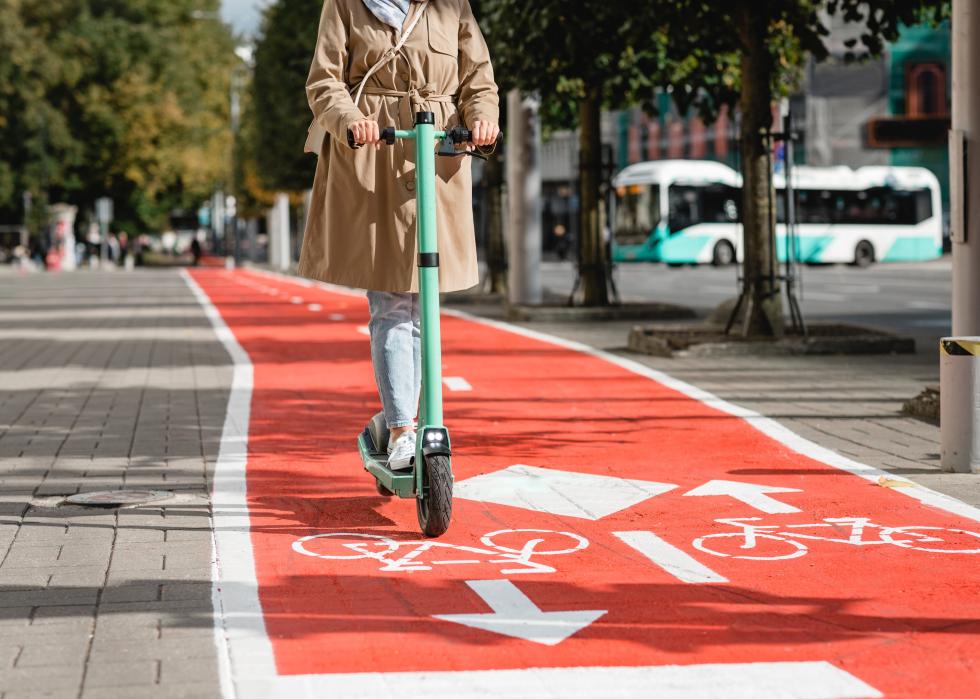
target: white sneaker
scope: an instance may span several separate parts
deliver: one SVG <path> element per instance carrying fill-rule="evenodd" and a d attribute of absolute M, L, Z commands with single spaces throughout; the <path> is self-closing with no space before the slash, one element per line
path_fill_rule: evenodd
<path fill-rule="evenodd" d="M 411 468 L 413 463 L 416 452 L 416 434 L 413 432 L 404 432 L 393 444 L 389 443 L 388 450 L 389 456 L 387 465 L 390 470 L 403 470 Z"/>

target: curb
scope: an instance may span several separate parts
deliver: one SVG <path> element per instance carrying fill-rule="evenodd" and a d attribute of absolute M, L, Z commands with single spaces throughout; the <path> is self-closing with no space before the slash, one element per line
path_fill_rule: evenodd
<path fill-rule="evenodd" d="M 697 313 L 688 307 L 664 303 L 629 303 L 616 306 L 588 307 L 550 305 L 531 306 L 523 305 L 506 305 L 506 317 L 507 321 L 530 322 L 567 322 L 605 320 L 686 320 L 697 318 Z"/>
<path fill-rule="evenodd" d="M 636 326 L 629 332 L 628 349 L 634 352 L 662 357 L 686 356 L 694 357 L 855 355 L 884 354 L 915 354 L 915 339 L 859 326 L 813 323 L 810 327 L 810 336 L 789 336 L 781 338 L 745 338 L 735 335 L 726 335 L 720 326 L 707 325 L 679 326 Z"/>

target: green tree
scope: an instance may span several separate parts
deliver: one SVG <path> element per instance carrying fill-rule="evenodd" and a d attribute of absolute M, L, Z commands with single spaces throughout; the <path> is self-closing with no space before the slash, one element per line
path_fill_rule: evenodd
<path fill-rule="evenodd" d="M 0 205 L 12 210 L 19 191 L 34 191 L 36 198 L 68 201 L 88 211 L 98 196 L 113 196 L 119 222 L 132 230 L 164 226 L 170 209 L 194 207 L 228 177 L 230 133 L 228 121 L 229 72 L 235 60 L 233 37 L 226 26 L 215 20 L 218 0 L 66 0 L 54 3 L 43 0 L 9 0 L 0 11 L 0 144 Z"/>
<path fill-rule="evenodd" d="M 504 91 L 515 87 L 542 97 L 542 117 L 547 128 L 579 126 L 579 199 L 580 203 L 579 272 L 586 306 L 608 304 L 607 261 L 600 220 L 600 190 L 602 175 L 600 120 L 602 108 L 617 109 L 642 102 L 652 108 L 655 90 L 667 81 L 667 38 L 664 25 L 653 22 L 664 2 L 635 3 L 624 0 L 541 0 L 531 3 L 520 0 L 483 0 L 484 24 L 499 83 Z"/>
<path fill-rule="evenodd" d="M 670 36 L 682 36 L 685 50 L 693 45 L 709 48 L 713 55 L 738 55 L 739 112 L 741 116 L 739 143 L 743 183 L 741 216 L 743 224 L 743 275 L 748 305 L 743 324 L 744 335 L 779 336 L 784 329 L 779 283 L 769 271 L 776 269 L 776 253 L 770 233 L 774 217 L 771 175 L 764 133 L 772 128 L 772 105 L 775 97 L 793 84 L 807 52 L 820 62 L 828 57 L 826 19 L 837 14 L 846 22 L 860 27 L 860 37 L 849 41 L 848 61 L 880 55 L 887 43 L 896 40 L 901 26 L 927 21 L 938 22 L 949 14 L 948 2 L 933 0 L 737 0 L 721 5 L 693 0 L 681 0 L 673 4 L 682 11 L 674 13 Z M 700 89 L 719 101 L 727 99 L 729 92 L 714 95 L 716 84 L 690 79 L 691 89 Z"/>
<path fill-rule="evenodd" d="M 255 50 L 255 67 L 250 97 L 251 103 L 249 132 L 252 139 L 250 154 L 261 185 L 267 189 L 293 191 L 304 190 L 310 188 L 316 164 L 316 156 L 302 152 L 311 116 L 305 93 L 305 84 L 316 39 L 322 0 L 279 0 L 266 8 Z"/>
<path fill-rule="evenodd" d="M 935 0 L 734 0 L 725 4 L 703 0 L 651 0 L 641 4 L 624 0 L 541 0 L 532 4 L 514 0 L 484 0 L 485 25 L 501 83 L 541 95 L 546 124 L 556 127 L 574 125 L 579 127 L 581 224 L 580 265 L 586 304 L 606 304 L 605 260 L 598 218 L 600 109 L 639 105 L 654 113 L 657 90 L 668 87 L 681 110 L 695 108 L 709 119 L 722 104 L 738 105 L 741 116 L 740 149 L 743 175 L 744 277 L 751 302 L 743 330 L 756 335 L 782 334 L 783 326 L 778 284 L 770 283 L 769 270 L 775 267 L 775 250 L 770 242 L 771 182 L 762 132 L 771 127 L 771 107 L 775 96 L 786 93 L 795 83 L 807 51 L 820 61 L 827 57 L 825 17 L 839 14 L 848 22 L 862 25 L 863 32 L 853 43 L 853 58 L 880 54 L 887 42 L 896 39 L 900 25 L 946 16 L 948 3 Z"/>

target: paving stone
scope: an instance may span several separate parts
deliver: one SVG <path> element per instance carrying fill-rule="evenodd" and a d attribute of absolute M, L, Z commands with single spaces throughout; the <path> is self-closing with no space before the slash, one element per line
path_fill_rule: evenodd
<path fill-rule="evenodd" d="M 49 666 L 74 665 L 80 666 L 84 664 L 88 650 L 89 640 L 80 638 L 72 640 L 60 640 L 51 643 L 25 642 L 22 651 L 17 659 L 16 667 L 21 668 L 35 667 L 40 668 L 45 668 Z"/>
<path fill-rule="evenodd" d="M 135 686 L 152 687 L 156 685 L 159 674 L 159 660 L 134 660 L 123 662 L 106 662 L 90 658 L 86 668 L 83 688 L 112 687 L 124 687 Z"/>

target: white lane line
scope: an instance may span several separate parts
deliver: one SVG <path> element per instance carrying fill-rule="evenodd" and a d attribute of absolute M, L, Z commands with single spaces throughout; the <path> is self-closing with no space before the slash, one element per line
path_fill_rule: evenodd
<path fill-rule="evenodd" d="M 386 697 L 481 697 L 497 699 L 596 699 L 632 699 L 655 697 L 659 699 L 757 699 L 762 696 L 784 699 L 878 699 L 883 694 L 848 672 L 825 661 L 732 663 L 625 667 L 572 667 L 474 671 L 365 673 L 330 675 L 281 676 L 274 678 L 256 677 L 239 685 L 239 699 L 267 699 L 271 697 Z"/>
<path fill-rule="evenodd" d="M 308 310 L 314 312 L 318 312 L 322 310 L 322 305 L 317 303 L 312 303 L 307 306 Z"/>
<path fill-rule="evenodd" d="M 827 465 L 858 476 L 875 484 L 882 477 L 903 481 L 914 487 L 898 488 L 892 491 L 918 500 L 922 503 L 980 523 L 980 509 L 960 500 L 919 485 L 907 478 L 858 462 L 802 437 L 780 423 L 753 410 L 734 404 L 700 388 L 637 362 L 581 343 L 527 328 L 476 316 L 460 310 L 447 308 L 442 311 L 447 316 L 455 317 L 579 352 L 602 360 L 654 381 L 691 398 L 704 405 L 742 419 L 760 432 L 797 453 Z"/>
<path fill-rule="evenodd" d="M 645 556 L 656 565 L 682 582 L 694 584 L 711 583 L 725 583 L 729 580 L 718 574 L 683 551 L 648 531 L 628 531 L 624 532 L 614 532 L 615 536 L 631 547 Z"/>
<path fill-rule="evenodd" d="M 361 334 L 366 336 L 370 336 L 370 330 L 368 326 L 360 326 L 357 328 L 357 332 Z"/>
<path fill-rule="evenodd" d="M 294 296 L 290 299 L 293 304 L 301 304 L 305 301 L 302 297 Z"/>
<path fill-rule="evenodd" d="M 328 317 L 329 320 L 334 321 L 341 321 L 345 320 L 345 316 L 343 314 L 335 313 L 331 313 Z"/>
<path fill-rule="evenodd" d="M 206 294 L 186 270 L 180 270 L 180 274 L 200 305 L 213 328 L 216 336 L 230 356 L 233 368 L 231 387 L 215 466 L 211 498 L 212 562 L 212 597 L 214 608 L 214 635 L 217 648 L 221 694 L 227 699 L 237 696 L 234 674 L 240 670 L 240 664 L 247 663 L 252 671 L 262 676 L 275 677 L 277 673 L 271 643 L 266 629 L 258 591 L 253 550 L 250 535 L 250 518 L 246 493 L 246 477 L 251 399 L 253 388 L 253 366 L 248 355 Z"/>
<path fill-rule="evenodd" d="M 462 377 L 457 377 L 444 377 L 443 382 L 447 388 L 451 391 L 467 392 L 472 391 L 472 387 L 466 379 Z"/>

